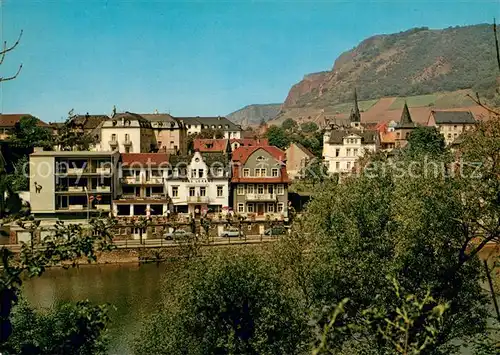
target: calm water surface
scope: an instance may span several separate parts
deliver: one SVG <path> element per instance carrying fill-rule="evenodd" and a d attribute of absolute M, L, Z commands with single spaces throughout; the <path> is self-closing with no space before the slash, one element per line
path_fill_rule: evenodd
<path fill-rule="evenodd" d="M 162 300 L 161 292 L 162 282 L 168 274 L 173 272 L 183 264 L 176 263 L 148 264 L 140 266 L 132 264 L 110 265 L 91 265 L 65 270 L 61 268 L 54 268 L 49 270 L 41 277 L 26 282 L 24 286 L 24 294 L 33 305 L 40 307 L 50 307 L 60 301 L 68 301 L 89 300 L 97 304 L 110 303 L 116 308 L 110 311 L 111 320 L 110 331 L 110 354 L 131 354 L 130 344 L 133 339 L 140 329 L 142 320 L 148 315 L 155 311 Z"/>

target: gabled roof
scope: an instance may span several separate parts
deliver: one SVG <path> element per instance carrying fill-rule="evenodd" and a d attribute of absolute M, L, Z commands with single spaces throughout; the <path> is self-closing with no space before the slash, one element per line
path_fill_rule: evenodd
<path fill-rule="evenodd" d="M 431 115 L 433 115 L 436 124 L 474 124 L 476 121 L 473 115 L 470 111 L 431 111 Z"/>
<path fill-rule="evenodd" d="M 84 129 L 85 130 L 92 130 L 96 128 L 103 122 L 109 119 L 110 118 L 106 115 L 99 114 L 97 115 L 91 115 L 85 114 L 87 115 L 78 115 L 72 116 L 69 120 L 68 124 L 70 124 L 74 126 L 78 126 Z"/>
<path fill-rule="evenodd" d="M 374 130 L 370 130 L 348 129 L 340 129 L 338 130 L 334 130 L 330 131 L 330 135 L 329 144 L 342 144 L 345 137 L 352 135 L 359 135 L 362 139 L 362 144 L 375 144 L 378 136 L 378 131 Z"/>
<path fill-rule="evenodd" d="M 385 144 L 394 143 L 395 143 L 396 139 L 396 135 L 395 132 L 380 132 L 380 142 Z"/>
<path fill-rule="evenodd" d="M 35 117 L 30 114 L 0 114 L 0 127 L 6 127 L 13 128 L 19 120 L 23 117 Z M 44 127 L 50 127 L 48 124 L 42 121 L 37 118 L 38 122 L 37 126 Z"/>
<path fill-rule="evenodd" d="M 210 168 L 211 166 L 224 167 L 228 167 L 229 163 L 229 159 L 228 155 L 216 152 L 200 152 L 204 163 Z M 194 152 L 193 154 L 181 155 L 170 155 L 169 160 L 173 168 L 174 167 L 180 164 L 183 165 L 189 165 L 194 157 Z"/>
<path fill-rule="evenodd" d="M 165 113 L 155 113 L 151 114 L 141 114 L 139 115 L 151 122 L 155 123 L 154 125 L 153 123 L 153 128 L 158 128 L 162 127 L 167 128 L 178 128 L 182 126 L 179 120 L 175 118 L 169 114 Z"/>
<path fill-rule="evenodd" d="M 230 151 L 228 141 L 227 139 L 193 139 L 193 146 L 194 150 L 197 150 L 201 152 L 225 152 Z"/>
<path fill-rule="evenodd" d="M 298 148 L 310 158 L 315 158 L 315 155 L 301 144 L 302 143 L 295 142 L 290 145 L 294 145 Z"/>
<path fill-rule="evenodd" d="M 232 156 L 232 160 L 235 162 L 239 162 L 243 164 L 247 161 L 250 156 L 256 151 L 260 149 L 264 150 L 270 154 L 277 160 L 281 162 L 286 161 L 286 156 L 285 152 L 278 148 L 274 146 L 242 146 L 233 151 Z"/>
<path fill-rule="evenodd" d="M 169 162 L 169 155 L 164 153 L 122 153 L 121 156 L 122 165 L 126 166 L 147 167 L 164 165 L 166 166 Z"/>

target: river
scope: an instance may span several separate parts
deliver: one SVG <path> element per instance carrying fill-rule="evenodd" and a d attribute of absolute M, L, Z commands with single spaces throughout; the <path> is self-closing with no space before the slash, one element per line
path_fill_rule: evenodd
<path fill-rule="evenodd" d="M 87 299 L 97 304 L 110 303 L 115 307 L 110 310 L 111 324 L 109 329 L 110 341 L 110 354 L 132 354 L 130 344 L 142 325 L 140 321 L 156 310 L 162 300 L 161 291 L 163 280 L 178 267 L 179 263 L 163 263 L 158 265 L 154 264 L 148 264 L 140 266 L 134 264 L 98 265 L 87 265 L 71 269 L 53 268 L 48 270 L 42 277 L 33 279 L 24 284 L 24 294 L 33 305 L 40 307 L 50 307 L 60 301 L 74 301 Z"/>
<path fill-rule="evenodd" d="M 109 353 L 124 355 L 132 353 L 130 344 L 141 328 L 141 321 L 157 309 L 158 305 L 162 302 L 162 287 L 168 287 L 168 277 L 182 267 L 182 263 L 164 263 L 160 264 L 146 264 L 141 266 L 130 264 L 86 265 L 66 270 L 61 268 L 53 268 L 46 271 L 42 277 L 30 280 L 24 284 L 24 294 L 33 305 L 40 307 L 50 307 L 60 301 L 68 301 L 89 300 L 97 304 L 110 303 L 115 307 L 110 311 L 111 323 L 109 330 L 110 340 Z M 484 251 L 481 256 L 488 257 L 489 251 Z"/>

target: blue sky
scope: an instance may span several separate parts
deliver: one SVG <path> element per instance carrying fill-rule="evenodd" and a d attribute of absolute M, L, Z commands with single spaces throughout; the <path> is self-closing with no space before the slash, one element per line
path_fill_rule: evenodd
<path fill-rule="evenodd" d="M 13 42 L 20 30 L 24 30 L 23 42 L 5 61 L 1 68 L 1 75 L 6 76 L 15 71 L 21 61 L 25 67 L 16 81 L 2 83 L 0 109 L 2 113 L 31 113 L 46 121 L 63 120 L 72 107 L 78 113 L 110 113 L 114 104 L 121 111 L 152 112 L 156 109 L 176 115 L 224 115 L 252 103 L 283 102 L 291 86 L 308 73 L 330 69 L 340 53 L 353 47 L 367 37 L 375 34 L 396 32 L 413 27 L 427 26 L 433 28 L 491 22 L 493 17 L 500 18 L 500 1 L 334 1 L 155 1 L 125 0 L 1 0 L 2 38 Z"/>

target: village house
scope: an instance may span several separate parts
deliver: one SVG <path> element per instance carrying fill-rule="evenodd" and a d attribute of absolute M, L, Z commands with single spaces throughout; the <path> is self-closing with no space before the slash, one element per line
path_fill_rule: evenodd
<path fill-rule="evenodd" d="M 232 155 L 233 173 L 231 180 L 232 185 L 233 209 L 236 214 L 255 220 L 269 220 L 273 221 L 278 220 L 282 221 L 288 219 L 288 185 L 290 181 L 287 174 L 285 152 L 273 146 L 253 146 L 249 147 L 241 147 L 235 150 Z M 264 232 L 261 229 L 259 233 Z"/>
<path fill-rule="evenodd" d="M 97 150 L 110 151 L 118 150 L 121 153 L 145 153 L 157 151 L 157 146 L 155 136 L 150 121 L 135 113 L 126 112 L 116 114 L 111 118 L 101 123 L 100 128 L 100 144 Z"/>
<path fill-rule="evenodd" d="M 37 218 L 63 218 L 82 219 L 103 213 L 108 214 L 111 210 L 111 204 L 117 193 L 118 183 L 117 166 L 119 158 L 118 152 L 90 151 L 45 151 L 41 148 L 36 148 L 30 156 L 30 199 L 31 211 Z"/>
<path fill-rule="evenodd" d="M 118 190 L 118 196 L 113 202 L 113 211 L 115 216 L 140 216 L 165 215 L 169 209 L 169 204 L 171 201 L 166 190 L 166 181 L 169 168 L 169 156 L 165 153 L 122 153 L 121 158 L 119 171 L 120 179 L 120 187 Z"/>
<path fill-rule="evenodd" d="M 440 133 L 444 136 L 445 142 L 447 145 L 452 144 L 454 140 L 458 138 L 462 132 L 472 129 L 476 123 L 476 121 L 473 115 L 470 111 L 431 111 L 427 122 L 427 126 L 432 126 L 437 128 Z"/>
<path fill-rule="evenodd" d="M 171 199 L 174 213 L 187 213 L 195 217 L 199 217 L 203 214 L 208 213 L 216 213 L 227 212 L 229 208 L 229 184 L 231 173 L 229 166 L 229 155 L 220 153 L 201 153 L 195 150 L 194 154 L 184 155 L 171 155 L 169 161 L 171 169 L 168 173 L 168 178 L 166 181 L 166 190 Z"/>
<path fill-rule="evenodd" d="M 235 124 L 229 120 L 225 117 L 217 116 L 219 117 L 201 117 L 198 116 L 194 117 L 176 117 L 186 127 L 188 135 L 201 133 L 202 131 L 211 130 L 220 131 L 224 134 L 224 138 L 228 139 L 237 138 L 237 139 L 241 138 L 241 127 Z"/>
<path fill-rule="evenodd" d="M 291 145 L 287 148 L 285 152 L 286 156 L 286 168 L 288 175 L 290 179 L 298 179 L 304 177 L 305 169 L 315 158 L 314 154 L 311 152 L 300 143 L 291 143 Z"/>
<path fill-rule="evenodd" d="M 193 149 L 202 152 L 212 152 L 229 153 L 233 151 L 242 146 L 246 147 L 257 146 L 268 146 L 268 140 L 266 139 L 206 139 L 197 138 L 193 140 Z"/>
<path fill-rule="evenodd" d="M 187 154 L 187 130 L 184 124 L 179 119 L 175 118 L 169 114 L 156 112 L 152 114 L 141 114 L 139 115 L 151 122 L 151 124 L 156 140 L 157 148 L 159 152 L 164 152 L 172 154 L 178 154 L 176 153 Z"/>
<path fill-rule="evenodd" d="M 357 160 L 367 152 L 374 152 L 378 149 L 380 144 L 378 130 L 366 129 L 361 122 L 361 116 L 358 105 L 356 91 L 354 92 L 354 106 L 349 117 L 348 124 L 338 125 L 336 122 L 327 124 L 323 138 L 323 160 L 329 174 L 352 172 L 357 166 Z"/>
<path fill-rule="evenodd" d="M 15 129 L 16 125 L 22 117 L 35 117 L 30 114 L 0 114 L 0 140 L 6 140 L 10 138 Z M 35 119 L 39 122 L 36 124 L 40 127 L 44 127 L 53 131 L 53 127 L 37 118 Z"/>

